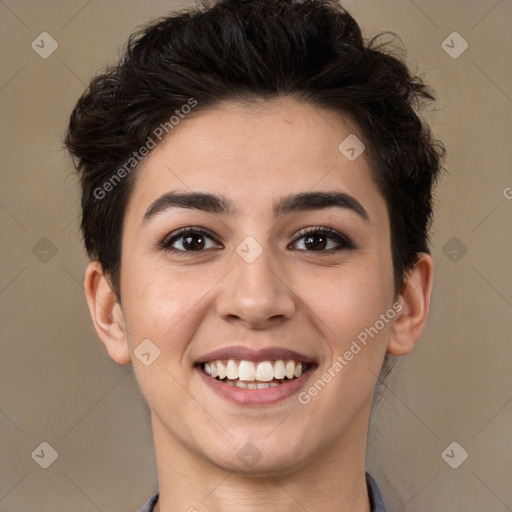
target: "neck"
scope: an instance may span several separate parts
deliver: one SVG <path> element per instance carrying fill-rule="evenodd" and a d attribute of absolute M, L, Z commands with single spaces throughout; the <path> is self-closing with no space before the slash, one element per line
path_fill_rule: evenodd
<path fill-rule="evenodd" d="M 216 465 L 212 461 L 189 450 L 168 432 L 155 415 L 152 416 L 160 496 L 154 512 L 172 512 L 178 510 L 193 512 L 230 512 L 234 510 L 241 512 L 295 512 L 302 509 L 311 512 L 371 512 L 365 478 L 365 459 L 369 411 L 363 411 L 362 416 L 335 446 L 329 446 L 292 470 L 280 473 L 264 472 L 257 475 L 250 475 L 231 472 Z"/>

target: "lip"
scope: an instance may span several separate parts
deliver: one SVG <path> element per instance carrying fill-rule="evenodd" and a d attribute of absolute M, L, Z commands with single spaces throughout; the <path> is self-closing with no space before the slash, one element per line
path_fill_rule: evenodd
<path fill-rule="evenodd" d="M 195 368 L 206 385 L 220 397 L 230 402 L 240 406 L 259 406 L 273 404 L 289 397 L 299 391 L 313 373 L 316 367 L 312 367 L 299 377 L 279 385 L 279 386 L 262 389 L 248 389 L 231 386 L 206 374 L 198 364 Z"/>
<path fill-rule="evenodd" d="M 299 352 L 282 347 L 268 347 L 257 350 L 239 345 L 234 345 L 230 347 L 225 347 L 209 352 L 198 359 L 194 365 L 204 383 L 221 398 L 237 405 L 270 405 L 285 399 L 297 392 L 301 389 L 319 364 L 313 358 Z M 306 364 L 310 367 L 299 377 L 283 383 L 278 386 L 271 387 L 264 389 L 248 389 L 231 386 L 206 374 L 200 366 L 204 363 L 220 360 L 224 361 L 230 359 L 257 362 L 263 361 L 292 360 Z"/>
<path fill-rule="evenodd" d="M 245 360 L 254 362 L 284 360 L 293 360 L 297 362 L 301 362 L 316 366 L 317 362 L 313 358 L 292 350 L 281 347 L 269 347 L 257 350 L 239 345 L 228 347 L 224 347 L 208 353 L 196 360 L 195 364 L 198 365 L 207 362 L 218 360 Z"/>

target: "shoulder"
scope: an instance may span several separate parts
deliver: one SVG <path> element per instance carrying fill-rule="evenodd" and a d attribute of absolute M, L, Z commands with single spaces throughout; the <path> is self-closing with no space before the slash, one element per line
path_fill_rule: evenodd
<path fill-rule="evenodd" d="M 159 493 L 157 492 L 157 493 L 153 494 L 146 502 L 140 510 L 139 512 L 152 512 L 157 502 L 159 497 Z"/>
<path fill-rule="evenodd" d="M 386 512 L 385 504 L 380 490 L 376 482 L 370 474 L 366 471 L 366 480 L 370 502 L 371 508 L 371 512 Z"/>

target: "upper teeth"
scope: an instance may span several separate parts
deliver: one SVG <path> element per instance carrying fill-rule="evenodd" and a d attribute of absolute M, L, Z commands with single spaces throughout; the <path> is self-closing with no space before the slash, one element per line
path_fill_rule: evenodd
<path fill-rule="evenodd" d="M 224 379 L 238 379 L 244 381 L 252 381 L 269 382 L 274 379 L 295 378 L 301 376 L 303 372 L 303 363 L 290 360 L 278 360 L 273 363 L 270 361 L 264 361 L 257 363 L 245 360 L 217 360 L 204 363 L 203 367 L 205 372 L 215 378 Z"/>

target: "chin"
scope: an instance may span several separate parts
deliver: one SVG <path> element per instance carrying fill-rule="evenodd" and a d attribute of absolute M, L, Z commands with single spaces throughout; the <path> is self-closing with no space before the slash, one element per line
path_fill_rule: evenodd
<path fill-rule="evenodd" d="M 288 435 L 287 442 L 283 439 L 278 438 L 271 440 L 260 435 L 244 435 L 244 440 L 234 441 L 227 451 L 225 446 L 221 449 L 205 454 L 212 464 L 228 472 L 236 474 L 255 477 L 273 475 L 284 475 L 292 473 L 307 463 L 308 457 L 304 447 L 298 450 L 299 440 L 290 442 L 291 438 Z"/>

